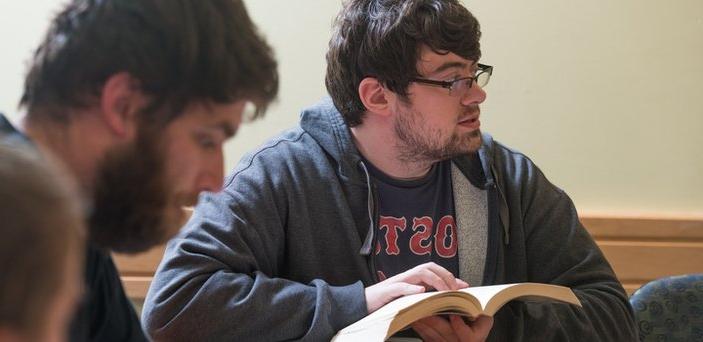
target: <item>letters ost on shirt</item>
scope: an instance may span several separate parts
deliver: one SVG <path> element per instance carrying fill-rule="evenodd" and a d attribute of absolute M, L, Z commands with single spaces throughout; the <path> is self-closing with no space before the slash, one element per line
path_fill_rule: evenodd
<path fill-rule="evenodd" d="M 375 254 L 383 253 L 387 255 L 399 255 L 401 250 L 410 252 L 417 256 L 430 255 L 434 252 L 440 257 L 445 258 L 451 258 L 455 256 L 457 252 L 456 226 L 454 217 L 450 215 L 444 215 L 435 226 L 431 216 L 417 217 L 413 218 L 412 226 L 408 227 L 407 220 L 405 217 L 381 216 L 379 222 L 379 228 L 382 234 L 379 240 L 383 240 L 386 246 L 384 249 L 379 241 L 376 245 Z M 408 246 L 399 246 L 398 237 L 400 232 L 404 232 L 411 228 L 412 234 L 409 240 Z M 378 273 L 380 280 L 384 280 L 386 277 L 380 270 Z"/>

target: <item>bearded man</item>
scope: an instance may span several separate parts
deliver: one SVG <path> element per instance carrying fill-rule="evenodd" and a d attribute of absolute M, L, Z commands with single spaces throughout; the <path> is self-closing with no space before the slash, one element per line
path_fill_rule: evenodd
<path fill-rule="evenodd" d="M 194 205 L 201 191 L 220 191 L 223 178 L 222 144 L 238 130 L 246 103 L 253 103 L 255 110 L 252 118 L 261 115 L 277 93 L 278 77 L 271 49 L 257 32 L 240 0 L 73 0 L 54 18 L 46 35 L 31 60 L 21 104 L 26 110 L 23 128 L 16 129 L 0 115 L 0 141 L 4 144 L 31 144 L 42 154 L 55 156 L 80 184 L 89 230 L 83 300 L 71 327 L 70 341 L 123 341 L 146 340 L 135 312 L 125 295 L 110 252 L 137 253 L 164 242 L 175 234 L 182 224 L 184 206 Z"/>
<path fill-rule="evenodd" d="M 431 289 L 441 290 L 516 282 L 552 283 L 572 287 L 584 308 L 542 303 L 510 303 L 493 317 L 480 317 L 470 323 L 455 315 L 425 318 L 411 325 L 415 335 L 427 341 L 569 341 L 631 341 L 636 335 L 632 312 L 625 292 L 597 246 L 580 223 L 572 202 L 563 191 L 551 184 L 527 156 L 505 147 L 480 131 L 480 108 L 493 67 L 480 62 L 479 23 L 457 0 L 347 0 L 337 18 L 327 54 L 326 86 L 331 98 L 303 111 L 299 127 L 289 130 L 243 159 L 230 177 L 222 193 L 208 196 L 200 202 L 189 225 L 169 245 L 147 296 L 143 317 L 147 331 L 154 339 L 177 340 L 189 333 L 195 340 L 278 341 L 289 340 L 328 341 L 340 329 L 398 297 Z"/>

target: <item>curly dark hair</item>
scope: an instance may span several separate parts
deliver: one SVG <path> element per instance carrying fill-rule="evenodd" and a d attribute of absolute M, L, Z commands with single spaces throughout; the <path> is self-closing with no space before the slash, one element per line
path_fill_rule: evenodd
<path fill-rule="evenodd" d="M 326 87 L 337 109 L 341 112 L 347 123 L 351 127 L 361 124 L 366 109 L 358 96 L 358 87 L 363 78 L 371 76 L 377 78 L 385 87 L 407 99 L 407 88 L 412 78 L 419 76 L 416 68 L 419 50 L 424 44 L 437 53 L 444 54 L 451 52 L 469 60 L 478 61 L 481 55 L 479 40 L 481 35 L 479 23 L 471 13 L 456 0 L 347 0 L 344 4 L 335 21 L 327 55 Z"/>
<path fill-rule="evenodd" d="M 27 106 L 29 119 L 40 117 L 66 121 L 69 114 L 63 108 L 85 108 L 100 95 L 101 88 L 109 77 L 120 72 L 126 72 L 138 80 L 141 90 L 152 99 L 147 111 L 164 117 L 158 121 L 167 121 L 179 116 L 187 104 L 194 101 L 211 101 L 217 103 L 226 103 L 244 99 L 252 101 L 256 107 L 253 119 L 263 113 L 278 91 L 277 65 L 270 47 L 260 35 L 249 17 L 242 0 L 73 0 L 55 17 L 43 41 L 34 53 L 19 106 Z"/>

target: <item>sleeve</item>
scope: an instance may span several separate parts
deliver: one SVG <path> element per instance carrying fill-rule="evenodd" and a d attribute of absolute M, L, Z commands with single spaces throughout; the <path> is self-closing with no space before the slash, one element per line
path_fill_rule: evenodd
<path fill-rule="evenodd" d="M 361 281 L 344 286 L 333 286 L 318 278 L 305 284 L 277 276 L 285 273 L 285 245 L 287 200 L 285 190 L 273 177 L 281 177 L 281 173 L 267 172 L 263 166 L 257 171 L 249 169 L 235 174 L 222 193 L 203 195 L 189 222 L 178 237 L 170 242 L 149 290 L 143 309 L 142 322 L 147 333 L 156 341 L 199 340 L 213 341 L 224 340 L 245 341 L 328 340 L 340 329 L 366 315 L 364 287 Z"/>
<path fill-rule="evenodd" d="M 520 208 L 510 208 L 512 224 L 519 225 L 523 234 L 516 234 L 522 241 L 510 240 L 524 248 L 526 281 L 556 284 L 571 287 L 582 303 L 582 309 L 566 304 L 522 302 L 511 303 L 495 322 L 514 322 L 511 326 L 494 326 L 496 340 L 582 341 L 637 341 L 637 333 L 632 310 L 625 292 L 604 256 L 592 238 L 579 221 L 573 202 L 563 191 L 550 183 L 537 167 L 525 158 L 525 166 L 521 183 L 510 196 L 520 198 Z M 501 336 L 507 331 L 511 336 Z"/>

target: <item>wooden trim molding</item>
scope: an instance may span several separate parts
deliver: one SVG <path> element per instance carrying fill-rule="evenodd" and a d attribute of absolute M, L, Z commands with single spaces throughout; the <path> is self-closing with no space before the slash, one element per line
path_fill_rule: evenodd
<path fill-rule="evenodd" d="M 611 264 L 616 274 L 629 294 L 647 282 L 657 278 L 674 275 L 694 273 L 703 273 L 703 217 L 688 217 L 676 218 L 588 216 L 582 216 L 581 221 L 594 238 Z"/>
<path fill-rule="evenodd" d="M 609 240 L 668 241 L 703 241 L 703 217 L 697 218 L 652 218 L 630 217 L 625 216 L 619 217 L 597 216 L 588 216 L 584 215 L 579 218 L 583 224 L 595 239 L 603 241 Z"/>
<path fill-rule="evenodd" d="M 629 294 L 645 283 L 657 278 L 672 275 L 694 273 L 703 273 L 703 217 L 669 217 L 615 216 L 586 214 L 581 216 L 581 222 L 595 239 Z M 135 256 L 114 255 L 127 295 L 134 299 L 140 300 L 144 298 L 154 273 L 164 253 L 164 245 Z"/>

